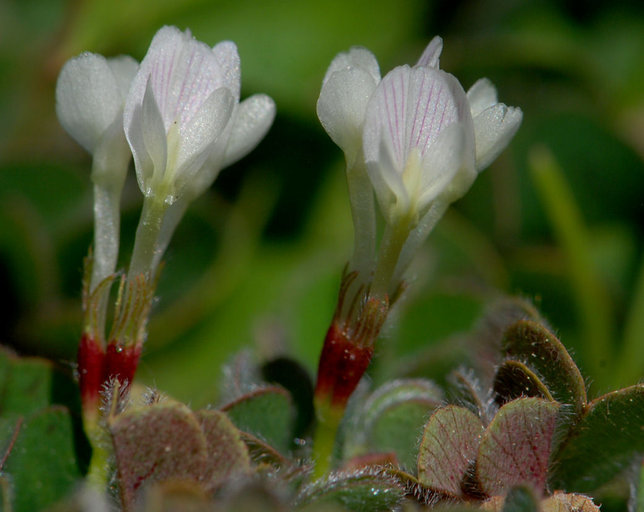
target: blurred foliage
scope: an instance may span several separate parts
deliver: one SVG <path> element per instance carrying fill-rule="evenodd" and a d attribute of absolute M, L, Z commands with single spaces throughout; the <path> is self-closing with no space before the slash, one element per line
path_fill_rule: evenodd
<path fill-rule="evenodd" d="M 58 362 L 73 362 L 80 331 L 80 281 L 82 260 L 91 241 L 91 193 L 88 176 L 90 159 L 62 130 L 55 119 L 53 93 L 58 70 L 66 59 L 85 50 L 111 55 L 125 52 L 141 59 L 154 32 L 164 23 L 190 28 L 198 38 L 212 44 L 226 38 L 237 42 L 242 60 L 243 96 L 263 91 L 277 100 L 278 116 L 269 136 L 250 157 L 224 171 L 209 193 L 191 207 L 168 252 L 139 378 L 196 407 L 217 401 L 221 364 L 241 347 L 251 346 L 265 359 L 289 353 L 313 373 L 325 331 L 332 314 L 342 268 L 349 255 L 352 235 L 341 152 L 331 143 L 316 119 L 315 105 L 322 77 L 335 53 L 357 44 L 374 51 L 384 72 L 398 64 L 415 61 L 430 37 L 439 33 L 446 42 L 441 66 L 458 77 L 466 88 L 483 75 L 496 84 L 501 101 L 524 109 L 524 124 L 505 154 L 478 178 L 470 193 L 448 213 L 415 261 L 407 293 L 378 346 L 372 376 L 379 383 L 410 361 L 429 361 L 422 376 L 440 379 L 459 362 L 459 334 L 469 330 L 491 302 L 506 294 L 518 294 L 536 303 L 591 381 L 590 398 L 640 379 L 644 373 L 644 254 L 642 245 L 644 226 L 644 9 L 641 2 L 503 0 L 442 2 L 373 0 L 300 2 L 285 0 L 116 0 L 6 0 L 0 4 L 0 198 L 0 283 L 5 295 L 0 324 L 0 341 L 22 353 L 43 355 Z M 134 234 L 141 198 L 132 175 L 123 197 L 123 266 Z"/>

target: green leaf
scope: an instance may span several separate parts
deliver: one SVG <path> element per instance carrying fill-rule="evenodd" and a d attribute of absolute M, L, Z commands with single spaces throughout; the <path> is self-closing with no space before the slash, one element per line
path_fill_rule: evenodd
<path fill-rule="evenodd" d="M 407 379 L 393 381 L 381 387 L 373 393 L 365 403 L 362 414 L 362 425 L 358 428 L 360 436 L 364 439 L 365 448 L 370 452 L 394 452 L 402 467 L 411 470 L 416 466 L 418 446 L 418 439 L 428 416 L 440 405 L 443 397 L 442 391 L 429 381 L 420 379 Z"/>
<path fill-rule="evenodd" d="M 13 505 L 12 512 L 30 512 L 44 509 L 70 493 L 82 475 L 76 457 L 73 422 L 68 410 L 61 406 L 52 406 L 25 417 L 15 420 L 13 430 L 9 438 L 5 437 L 7 433 L 7 428 L 1 428 L 0 432 L 3 437 L 0 441 L 3 450 L 1 472 L 9 477 L 2 484 L 3 503 L 6 503 L 7 493 L 9 486 Z"/>
<path fill-rule="evenodd" d="M 484 427 L 479 417 L 466 408 L 450 405 L 437 410 L 431 417 L 425 426 L 419 450 L 418 465 L 418 479 L 426 487 L 455 496 L 462 496 L 461 486 L 468 470 L 474 461 Z"/>
<path fill-rule="evenodd" d="M 510 360 L 506 360 L 497 370 L 493 385 L 493 389 L 495 393 L 495 401 L 501 405 L 520 397 L 537 397 L 552 401 L 553 397 L 541 379 L 524 364 L 519 361 Z"/>
<path fill-rule="evenodd" d="M 32 413 L 53 404 L 59 404 L 68 406 L 73 410 L 79 410 L 78 390 L 70 376 L 65 374 L 57 368 L 48 360 L 37 358 L 21 358 L 12 354 L 4 349 L 0 348 L 0 412 L 3 416 L 12 415 L 24 415 Z"/>
<path fill-rule="evenodd" d="M 563 345 L 556 336 L 539 323 L 528 320 L 522 320 L 509 327 L 505 334 L 503 345 L 504 351 L 507 357 L 521 361 L 537 375 L 547 387 L 554 399 L 562 403 L 574 405 L 576 412 L 581 412 L 586 404 L 586 392 L 584 382 L 579 370 Z"/>
<path fill-rule="evenodd" d="M 319 480 L 308 486 L 301 493 L 297 500 L 299 506 L 317 503 L 338 503 L 350 511 L 357 511 L 383 512 L 395 509 L 402 499 L 403 495 L 403 490 L 399 483 L 385 473 L 369 468 L 349 473 L 332 473 L 327 479 Z"/>
<path fill-rule="evenodd" d="M 521 398 L 505 404 L 498 412 L 482 437 L 478 451 L 476 474 L 483 491 L 489 495 L 499 495 L 516 485 L 532 485 L 539 493 L 543 490 L 546 482 L 553 436 L 560 404 L 536 398 Z"/>
<path fill-rule="evenodd" d="M 201 482 L 207 473 L 208 461 L 208 444 L 198 420 L 185 405 L 178 403 L 160 403 L 154 405 L 132 409 L 109 419 L 109 428 L 112 438 L 121 494 L 123 503 L 132 506 L 135 500 L 137 492 L 144 484 L 172 479 L 183 479 Z"/>
<path fill-rule="evenodd" d="M 245 395 L 221 408 L 238 428 L 243 431 L 251 434 L 266 442 L 282 453 L 286 453 L 290 450 L 293 439 L 293 432 L 294 412 L 291 399 L 288 393 L 282 388 L 273 386 L 259 389 Z"/>
<path fill-rule="evenodd" d="M 644 454 L 644 436 L 641 429 L 644 424 L 644 384 L 640 384 L 609 393 L 590 402 L 585 413 L 575 424 L 553 458 L 554 473 L 551 478 L 552 487 L 579 492 L 589 492 L 609 481 L 628 466 L 638 454 Z"/>
<path fill-rule="evenodd" d="M 506 496 L 502 511 L 505 512 L 540 512 L 539 500 L 532 488 L 528 486 L 518 486 L 511 489 Z"/>

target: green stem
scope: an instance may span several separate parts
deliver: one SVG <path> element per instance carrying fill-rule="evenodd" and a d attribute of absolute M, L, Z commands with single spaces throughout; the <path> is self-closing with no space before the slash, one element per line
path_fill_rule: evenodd
<path fill-rule="evenodd" d="M 353 166 L 347 169 L 347 180 L 354 231 L 354 250 L 349 270 L 358 270 L 360 282 L 366 280 L 372 270 L 375 253 L 376 231 L 376 214 L 373 190 L 363 161 L 360 157 Z"/>
<path fill-rule="evenodd" d="M 371 291 L 371 295 L 381 297 L 389 296 L 397 287 L 399 283 L 392 282 L 399 258 L 404 245 L 410 233 L 412 221 L 412 217 L 409 212 L 405 212 L 386 225 L 381 241 L 372 283 Z"/>
<path fill-rule="evenodd" d="M 88 484 L 100 493 L 105 493 L 108 485 L 110 469 L 109 462 L 110 452 L 108 448 L 108 441 L 104 427 L 100 424 L 100 413 L 97 408 L 86 408 L 87 413 L 83 415 L 83 426 L 91 447 L 92 451 L 87 477 L 86 477 Z"/>
<path fill-rule="evenodd" d="M 160 259 L 159 237 L 161 233 L 165 213 L 169 205 L 162 200 L 163 194 L 145 197 L 140 219 L 135 238 L 135 242 L 130 264 L 128 275 L 128 279 L 132 280 L 141 274 L 153 277 L 156 264 Z"/>
<path fill-rule="evenodd" d="M 328 474 L 331 469 L 331 465 L 337 433 L 344 411 L 343 407 L 335 406 L 331 405 L 330 401 L 322 399 L 320 400 L 315 400 L 315 406 L 317 417 L 317 422 L 313 439 L 312 455 L 315 463 L 313 474 L 313 480 L 319 479 Z"/>

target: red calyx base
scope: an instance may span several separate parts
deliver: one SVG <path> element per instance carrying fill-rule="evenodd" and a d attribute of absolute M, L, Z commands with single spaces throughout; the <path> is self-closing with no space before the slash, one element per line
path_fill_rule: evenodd
<path fill-rule="evenodd" d="M 351 342 L 344 331 L 334 321 L 327 332 L 319 362 L 315 395 L 317 399 L 328 400 L 331 406 L 343 409 L 365 372 L 371 360 L 374 350 L 373 345 L 361 346 Z"/>
<path fill-rule="evenodd" d="M 81 339 L 78 352 L 78 365 L 79 383 L 83 408 L 97 408 L 101 392 L 106 385 L 117 380 L 128 387 L 133 380 L 141 353 L 141 347 L 122 347 L 113 341 L 104 349 L 100 343 L 85 334 Z"/>

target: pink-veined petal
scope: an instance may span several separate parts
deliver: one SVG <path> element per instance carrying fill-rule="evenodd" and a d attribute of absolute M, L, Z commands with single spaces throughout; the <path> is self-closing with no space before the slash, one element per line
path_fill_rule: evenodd
<path fill-rule="evenodd" d="M 234 115 L 230 135 L 222 163 L 222 167 L 228 166 L 242 158 L 255 148 L 267 133 L 275 117 L 275 104 L 271 97 L 264 94 L 256 94 L 246 99 L 240 103 Z"/>
<path fill-rule="evenodd" d="M 352 160 L 358 152 L 362 143 L 362 128 L 368 101 L 377 85 L 370 74 L 359 68 L 352 68 L 334 72 L 323 85 L 317 104 L 317 113 L 321 123 L 333 141 L 345 152 L 348 160 Z"/>
<path fill-rule="evenodd" d="M 470 104 L 471 113 L 474 118 L 476 116 L 488 108 L 498 103 L 497 94 L 496 89 L 490 80 L 486 78 L 482 78 L 473 84 L 467 92 L 467 97 Z"/>
<path fill-rule="evenodd" d="M 156 34 L 134 80 L 127 100 L 124 114 L 126 126 L 129 124 L 135 105 L 142 103 L 148 78 L 151 80 L 152 88 L 167 131 L 174 122 L 178 122 L 180 132 L 192 121 L 213 91 L 227 85 L 226 81 L 231 77 L 225 73 L 217 57 L 209 46 L 196 40 L 188 33 L 183 33 L 175 27 L 163 27 Z"/>
<path fill-rule="evenodd" d="M 410 73 L 409 98 L 407 103 L 405 145 L 406 155 L 413 148 L 417 148 L 422 159 L 425 152 L 437 139 L 439 135 L 445 128 L 469 115 L 469 106 L 466 105 L 465 94 L 457 80 L 451 75 L 440 70 L 429 68 L 418 67 L 412 69 Z"/>
<path fill-rule="evenodd" d="M 363 148 L 366 161 L 377 161 L 381 155 L 381 146 L 384 144 L 390 159 L 397 172 L 402 173 L 406 158 L 406 142 L 405 138 L 409 85 L 411 69 L 407 65 L 396 68 L 386 75 L 371 96 L 366 111 L 363 138 Z"/>
<path fill-rule="evenodd" d="M 88 53 L 84 53 L 66 62 L 59 75 L 56 90 L 56 111 L 61 124 L 66 131 L 82 146 L 92 154 L 98 141 L 103 133 L 121 113 L 123 106 L 123 102 L 117 81 L 105 58 L 99 55 Z"/>
<path fill-rule="evenodd" d="M 365 48 L 361 47 L 353 47 L 347 52 L 342 52 L 335 57 L 328 68 L 323 81 L 323 86 L 333 74 L 340 71 L 354 69 L 359 69 L 369 74 L 377 85 L 380 80 L 380 72 L 377 60 L 373 54 Z"/>
<path fill-rule="evenodd" d="M 434 68 L 438 69 L 440 56 L 442 52 L 443 46 L 443 41 L 441 37 L 435 36 L 430 42 L 425 49 L 423 53 L 419 59 L 416 65 L 418 66 Z"/>
<path fill-rule="evenodd" d="M 518 129 L 522 120 L 523 115 L 520 108 L 508 107 L 505 104 L 499 103 L 482 112 L 474 118 L 474 127 L 476 147 L 476 166 L 479 171 L 488 166 L 501 152 L 508 144 Z"/>

